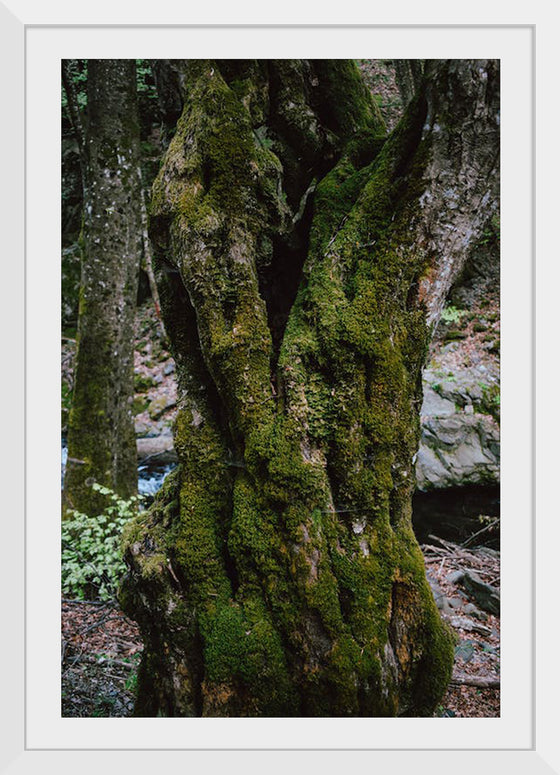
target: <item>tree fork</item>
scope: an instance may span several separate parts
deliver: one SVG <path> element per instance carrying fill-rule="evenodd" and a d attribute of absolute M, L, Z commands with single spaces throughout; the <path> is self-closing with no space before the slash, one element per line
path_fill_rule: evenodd
<path fill-rule="evenodd" d="M 428 63 L 423 84 L 399 126 L 386 140 L 352 62 L 343 64 L 346 120 L 326 109 L 324 101 L 342 75 L 339 62 L 196 62 L 178 63 L 184 108 L 153 191 L 151 231 L 156 257 L 175 306 L 164 306 L 166 325 L 175 348 L 182 396 L 175 434 L 179 468 L 148 514 L 140 516 L 124 536 L 130 574 L 121 594 L 124 607 L 139 622 L 145 641 L 136 712 L 140 715 L 339 716 L 431 715 L 451 676 L 453 648 L 426 581 L 422 555 L 411 529 L 413 459 L 418 443 L 421 371 L 430 335 L 446 293 L 482 223 L 496 202 L 497 74 L 495 62 Z M 280 236 L 288 242 L 304 193 L 317 176 L 308 246 L 296 297 L 287 316 L 276 366 L 261 267 L 283 258 L 269 247 Z M 468 152 L 456 155 L 458 141 L 467 141 Z M 296 161 L 300 146 L 307 163 Z M 478 124 L 468 124 L 474 108 Z"/>

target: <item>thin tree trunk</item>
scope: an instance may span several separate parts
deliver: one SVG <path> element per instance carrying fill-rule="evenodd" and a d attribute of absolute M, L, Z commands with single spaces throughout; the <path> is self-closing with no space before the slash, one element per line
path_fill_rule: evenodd
<path fill-rule="evenodd" d="M 424 64 L 424 60 L 412 59 L 396 59 L 394 63 L 396 79 L 404 109 L 413 98 L 421 83 Z"/>
<path fill-rule="evenodd" d="M 88 120 L 84 149 L 84 196 L 83 251 L 74 389 L 68 432 L 68 462 L 64 483 L 63 508 L 74 508 L 91 515 L 100 512 L 107 500 L 90 486 L 94 481 L 126 497 L 136 493 L 137 486 L 135 436 L 132 413 L 134 316 L 142 241 L 142 226 L 140 214 L 141 188 L 138 174 L 139 154 L 139 134 L 137 118 L 135 60 L 90 60 L 88 67 Z"/>
<path fill-rule="evenodd" d="M 141 203 L 142 237 L 143 250 L 142 253 L 142 267 L 147 275 L 151 294 L 161 335 L 164 341 L 167 339 L 164 323 L 162 318 L 160 298 L 154 273 L 151 246 L 148 233 L 148 216 L 146 207 L 144 190 L 141 185 Z"/>

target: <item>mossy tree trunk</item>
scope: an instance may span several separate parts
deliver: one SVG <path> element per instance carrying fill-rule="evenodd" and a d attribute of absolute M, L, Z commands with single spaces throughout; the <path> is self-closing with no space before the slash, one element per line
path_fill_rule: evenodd
<path fill-rule="evenodd" d="M 125 534 L 125 552 L 130 571 L 121 593 L 124 608 L 139 622 L 145 642 L 136 708 L 138 716 L 374 716 L 431 714 L 450 678 L 453 656 L 452 638 L 440 619 L 425 577 L 423 559 L 411 527 L 411 498 L 414 487 L 413 459 L 418 446 L 421 372 L 431 332 L 451 283 L 497 198 L 498 76 L 496 62 L 428 62 L 423 85 L 397 129 L 387 138 L 352 61 L 217 62 L 189 61 L 173 64 L 184 107 L 153 190 L 151 232 L 158 261 L 166 324 L 177 356 L 180 398 L 175 435 L 179 464 L 148 513 L 140 515 Z"/>
<path fill-rule="evenodd" d="M 142 242 L 141 195 L 139 168 L 139 135 L 136 98 L 136 73 L 134 60 L 90 60 L 88 66 L 87 99 L 87 122 L 80 133 L 84 197 L 82 242 L 83 252 L 73 398 L 68 430 L 68 459 L 63 492 L 63 510 L 71 507 L 93 516 L 104 508 L 105 498 L 90 487 L 94 481 L 112 489 L 124 498 L 134 494 L 137 488 L 136 449 L 132 412 L 134 316 Z M 74 105 L 75 122 L 81 121 Z M 68 88 L 68 97 L 72 107 L 72 93 Z"/>

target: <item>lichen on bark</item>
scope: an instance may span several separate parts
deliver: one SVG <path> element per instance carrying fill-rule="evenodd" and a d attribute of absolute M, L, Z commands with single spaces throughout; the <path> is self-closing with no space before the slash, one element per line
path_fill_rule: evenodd
<path fill-rule="evenodd" d="M 358 78 L 353 62 L 186 62 L 175 64 L 185 107 L 153 191 L 151 231 L 160 266 L 166 319 L 179 364 L 181 399 L 175 435 L 179 464 L 175 478 L 153 508 L 129 528 L 124 543 L 130 573 L 123 590 L 123 605 L 140 623 L 146 643 L 136 712 L 140 715 L 335 716 L 430 715 L 450 678 L 453 654 L 452 638 L 438 616 L 411 525 L 412 461 L 418 445 L 421 372 L 430 333 L 418 288 L 435 261 L 423 231 L 422 201 L 434 159 L 443 157 L 430 121 L 451 124 L 452 104 L 438 105 L 430 78 L 448 78 L 449 64 L 442 64 L 426 81 L 398 128 L 386 139 L 371 100 Z M 269 302 L 282 269 L 298 273 L 293 298 L 284 299 L 283 315 Z M 325 100 L 338 82 L 344 86 L 335 110 Z"/>
<path fill-rule="evenodd" d="M 137 492 L 136 447 L 132 413 L 134 317 L 142 236 L 140 211 L 139 134 L 137 119 L 135 61 L 131 60 L 90 60 L 88 75 L 88 119 L 83 150 L 83 175 L 84 203 L 82 237 L 83 251 L 74 386 L 68 429 L 68 458 L 63 491 L 63 514 L 71 508 L 92 516 L 102 513 L 107 498 L 90 487 L 94 481 L 127 498 Z"/>

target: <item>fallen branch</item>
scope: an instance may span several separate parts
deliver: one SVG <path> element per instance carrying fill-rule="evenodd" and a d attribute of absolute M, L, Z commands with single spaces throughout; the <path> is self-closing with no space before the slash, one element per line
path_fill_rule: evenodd
<path fill-rule="evenodd" d="M 78 635 L 84 635 L 92 630 L 97 628 L 109 621 L 119 620 L 121 618 L 118 616 L 109 617 L 110 611 L 109 611 L 98 621 L 97 621 L 83 629 L 78 630 Z"/>
<path fill-rule="evenodd" d="M 103 607 L 111 605 L 113 601 L 88 600 L 72 599 L 68 599 L 62 598 L 62 603 L 76 605 L 86 605 Z"/>
<path fill-rule="evenodd" d="M 466 547 L 477 537 L 483 534 L 488 531 L 492 530 L 499 522 L 499 518 L 496 518 L 487 525 L 472 535 L 467 539 L 463 542 L 462 546 Z"/>
<path fill-rule="evenodd" d="M 452 543 L 432 534 L 429 534 L 428 537 L 430 540 L 434 541 L 450 551 L 455 552 L 459 548 L 457 544 Z"/>
<path fill-rule="evenodd" d="M 115 659 L 108 657 L 95 657 L 87 654 L 82 654 L 79 661 L 84 661 L 102 667 L 106 665 L 113 666 L 118 666 L 130 670 L 136 670 L 137 664 L 125 662 L 122 660 Z"/>
<path fill-rule="evenodd" d="M 443 554 L 444 556 L 448 554 L 448 550 L 443 548 L 434 546 L 430 544 L 423 544 L 421 547 L 422 551 L 425 553 L 435 554 L 440 556 Z"/>
<path fill-rule="evenodd" d="M 473 676 L 457 673 L 453 675 L 449 685 L 462 686 L 460 685 L 473 686 L 479 688 L 500 688 L 500 679 L 495 677 Z"/>

